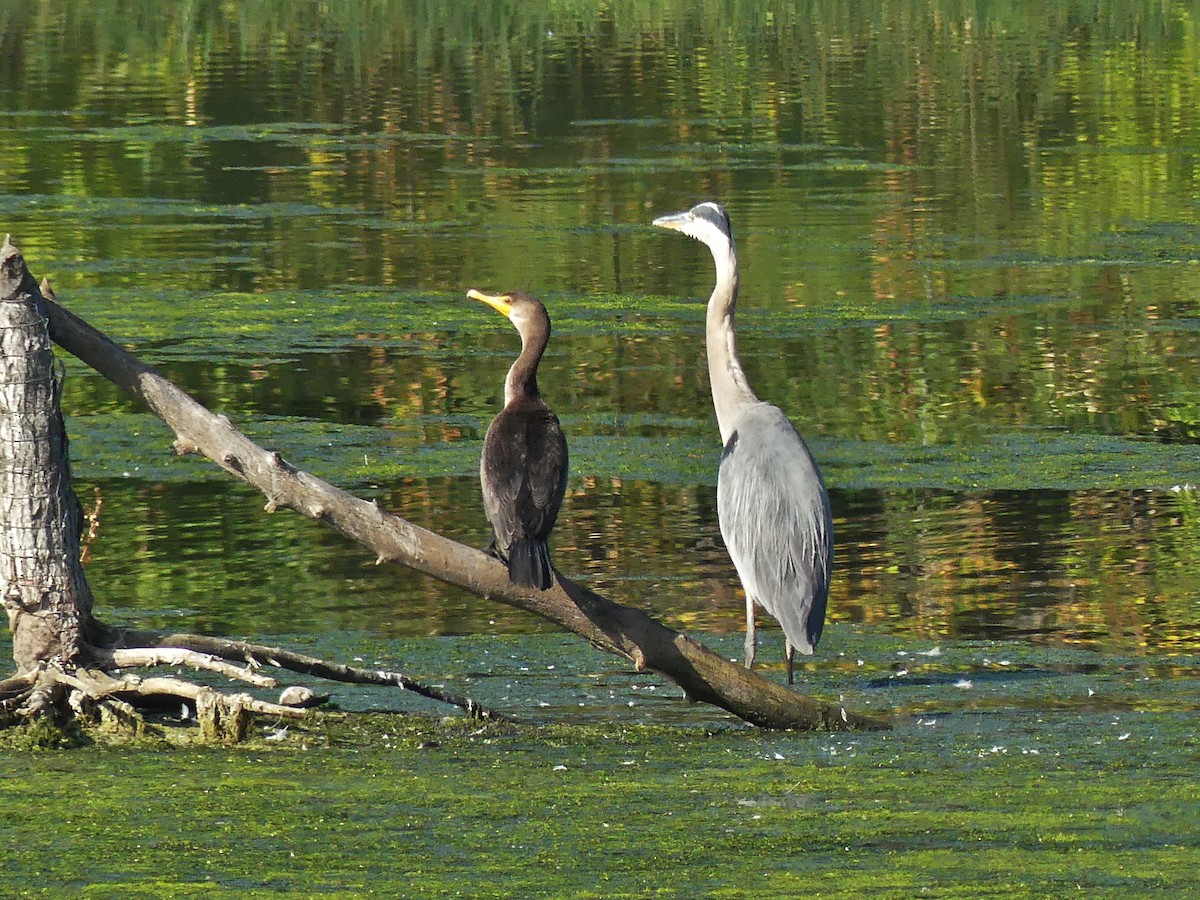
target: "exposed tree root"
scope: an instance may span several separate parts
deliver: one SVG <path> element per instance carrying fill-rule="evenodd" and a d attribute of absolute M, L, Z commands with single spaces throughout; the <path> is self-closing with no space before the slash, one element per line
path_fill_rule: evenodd
<path fill-rule="evenodd" d="M 267 665 L 327 680 L 349 683 L 396 687 L 436 701 L 461 708 L 472 718 L 505 722 L 505 716 L 469 698 L 461 697 L 422 683 L 398 672 L 362 668 L 333 663 L 282 648 L 255 644 L 244 641 L 222 639 L 204 635 L 180 633 L 162 635 L 150 633 L 124 632 L 119 640 L 134 642 L 151 647 L 167 647 L 184 648 L 214 657 L 245 662 L 252 667 Z"/>
<path fill-rule="evenodd" d="M 260 700 L 247 693 L 228 693 L 176 677 L 146 676 L 124 670 L 184 666 L 264 688 L 277 688 L 277 680 L 256 670 L 266 666 L 339 682 L 396 687 L 464 710 L 471 719 L 508 721 L 504 716 L 468 698 L 458 697 L 394 671 L 365 669 L 331 662 L 278 647 L 187 633 L 166 634 L 109 629 L 96 627 L 111 642 L 101 647 L 88 647 L 90 667 L 69 667 L 56 660 L 0 681 L 0 722 L 45 720 L 55 725 L 66 718 L 90 719 L 117 732 L 141 736 L 153 730 L 142 713 L 168 699 L 178 700 L 194 714 L 204 740 L 227 743 L 243 740 L 252 714 L 294 719 L 305 718 L 322 699 L 308 691 L 286 690 L 283 697 L 292 701 L 276 703 Z"/>
<path fill-rule="evenodd" d="M 65 717 L 87 718 L 117 732 L 141 736 L 152 730 L 142 712 L 167 700 L 176 700 L 197 718 L 203 740 L 230 744 L 244 739 L 252 714 L 298 720 L 311 714 L 312 694 L 285 690 L 285 695 L 298 697 L 294 703 L 277 703 L 261 700 L 247 693 L 229 693 L 175 677 L 144 676 L 123 669 L 185 666 L 246 682 L 260 688 L 276 688 L 276 680 L 253 670 L 265 665 L 341 682 L 390 686 L 462 708 L 472 718 L 505 722 L 506 718 L 470 699 L 456 697 L 394 671 L 358 669 L 278 648 L 199 635 L 116 632 L 121 639 L 133 638 L 146 646 L 93 648 L 95 667 L 70 669 L 54 662 L 0 681 L 0 718 L 57 723 Z M 231 664 L 230 659 L 245 662 L 246 666 Z"/>
<path fill-rule="evenodd" d="M 177 646 L 115 649 L 100 652 L 96 661 L 110 668 L 120 669 L 165 666 L 185 666 L 200 670 L 210 671 L 263 688 L 272 688 L 277 685 L 274 679 L 257 673 L 248 668 L 234 665 L 208 654 Z"/>
<path fill-rule="evenodd" d="M 144 727 L 138 709 L 147 698 L 175 697 L 195 707 L 203 731 L 223 740 L 228 730 L 244 734 L 243 712 L 299 719 L 322 700 L 309 693 L 283 692 L 292 702 L 270 703 L 244 693 L 230 694 L 176 678 L 144 677 L 132 673 L 111 675 L 130 668 L 183 667 L 209 672 L 263 688 L 277 688 L 276 679 L 256 671 L 265 665 L 331 681 L 393 687 L 462 709 L 473 720 L 510 721 L 507 717 L 471 699 L 455 695 L 394 671 L 347 666 L 282 648 L 189 633 L 162 633 L 98 628 L 111 643 L 87 649 L 94 668 L 70 670 L 60 665 L 43 666 L 0 682 L 0 708 L 24 718 L 51 717 L 64 700 L 77 712 L 101 709 L 105 720 L 121 725 L 123 729 Z"/>
<path fill-rule="evenodd" d="M 0 705 L 13 698 L 17 698 L 28 694 L 39 673 L 40 669 L 33 669 L 0 681 Z"/>

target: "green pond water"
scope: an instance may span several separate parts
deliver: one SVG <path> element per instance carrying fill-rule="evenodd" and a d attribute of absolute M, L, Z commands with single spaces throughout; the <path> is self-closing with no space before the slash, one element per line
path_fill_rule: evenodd
<path fill-rule="evenodd" d="M 0 752 L 0 835 L 26 848 L 4 865 L 0 893 L 175 897 L 205 892 L 413 896 L 1061 895 L 1197 889 L 1196 705 L 1200 631 L 1200 33 L 1190 3 L 844 2 L 283 2 L 6 0 L 0 7 L 0 224 L 68 305 L 288 460 L 439 532 L 480 547 L 488 540 L 475 467 L 518 338 L 507 321 L 465 298 L 467 288 L 532 290 L 548 304 L 555 332 L 538 380 L 568 433 L 573 471 L 552 549 L 562 571 L 739 657 L 743 602 L 715 520 L 717 436 L 703 355 L 703 311 L 713 267 L 704 247 L 650 226 L 653 217 L 713 198 L 728 206 L 741 254 L 740 350 L 752 385 L 791 416 L 822 466 L 836 518 L 836 571 L 822 646 L 800 669 L 804 691 L 894 717 L 894 733 L 845 737 L 759 734 L 523 614 L 391 567 L 305 519 L 277 513 L 204 460 L 175 458 L 168 429 L 70 357 L 65 401 L 78 494 L 97 519 L 86 571 L 106 621 L 277 641 L 333 658 L 401 669 L 512 714 L 528 727 L 479 733 L 452 725 L 388 723 L 397 711 L 446 712 L 396 692 L 325 685 L 343 709 L 380 712 L 360 726 L 263 731 L 253 751 Z M 779 678 L 779 631 L 763 621 L 759 660 Z"/>

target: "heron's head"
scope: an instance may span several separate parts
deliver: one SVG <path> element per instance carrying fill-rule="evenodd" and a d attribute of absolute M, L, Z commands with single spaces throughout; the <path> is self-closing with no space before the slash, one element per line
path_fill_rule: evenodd
<path fill-rule="evenodd" d="M 549 330 L 549 316 L 542 302 L 530 294 L 519 292 L 509 292 L 493 295 L 485 294 L 475 289 L 470 289 L 467 296 L 490 306 L 508 318 L 522 336 L 542 328 Z"/>
<path fill-rule="evenodd" d="M 733 246 L 733 238 L 730 220 L 724 208 L 717 203 L 709 201 L 700 204 L 687 211 L 657 218 L 652 222 L 655 226 L 678 231 L 707 245 L 716 252 L 717 248 Z"/>

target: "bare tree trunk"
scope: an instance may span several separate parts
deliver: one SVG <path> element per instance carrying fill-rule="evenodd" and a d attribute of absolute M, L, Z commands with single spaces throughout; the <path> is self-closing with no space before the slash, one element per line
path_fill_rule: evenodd
<path fill-rule="evenodd" d="M 13 654 L 19 673 L 33 669 L 39 662 L 54 659 L 73 664 L 82 654 L 94 603 L 80 561 L 81 508 L 73 492 L 68 459 L 68 442 L 58 402 L 62 384 L 62 373 L 56 372 L 41 295 L 16 248 L 6 239 L 0 251 L 0 404 L 0 594 L 13 636 Z"/>
<path fill-rule="evenodd" d="M 665 626 L 643 612 L 620 605 L 558 574 L 556 586 L 544 592 L 511 584 L 504 566 L 485 554 L 420 527 L 291 466 L 278 453 L 265 450 L 232 426 L 226 417 L 214 414 L 93 327 L 61 306 L 47 288 L 49 330 L 54 341 L 143 402 L 176 432 L 176 452 L 203 454 L 229 472 L 260 490 L 267 498 L 268 513 L 284 506 L 327 525 L 376 552 L 378 563 L 397 562 L 481 596 L 535 613 L 581 636 L 600 649 L 629 658 L 639 670 L 652 669 L 677 682 L 691 698 L 721 707 L 750 722 L 763 727 L 836 730 L 888 728 L 887 720 L 855 713 L 840 705 L 816 701 L 731 662 L 696 641 Z"/>

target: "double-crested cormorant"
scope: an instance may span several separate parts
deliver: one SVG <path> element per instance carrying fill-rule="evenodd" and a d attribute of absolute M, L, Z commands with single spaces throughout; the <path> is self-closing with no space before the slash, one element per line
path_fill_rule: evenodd
<path fill-rule="evenodd" d="M 510 580 L 515 584 L 547 590 L 553 585 L 553 578 L 547 540 L 557 517 L 565 491 L 568 467 L 568 447 L 557 417 L 541 397 L 536 378 L 538 365 L 548 342 L 551 328 L 548 313 L 540 301 L 529 294 L 514 292 L 490 296 L 473 289 L 467 295 L 489 305 L 510 319 L 520 335 L 523 349 L 506 376 L 504 407 L 488 428 L 481 459 L 480 474 L 485 511 L 496 535 L 488 549 L 507 563 Z"/>
<path fill-rule="evenodd" d="M 718 516 L 722 535 L 745 591 L 747 623 L 745 646 L 746 667 L 752 666 L 756 653 L 754 605 L 756 601 L 780 622 L 785 634 L 788 684 L 793 682 L 793 653 L 812 654 L 823 629 L 833 558 L 832 516 L 829 500 L 818 467 L 796 429 L 780 409 L 758 399 L 750 387 L 736 352 L 734 320 L 738 289 L 738 264 L 728 213 L 716 203 L 706 201 L 688 211 L 655 219 L 653 225 L 681 232 L 709 246 L 716 265 L 716 284 L 707 305 L 706 345 L 711 389 L 723 447 L 718 476 Z"/>

